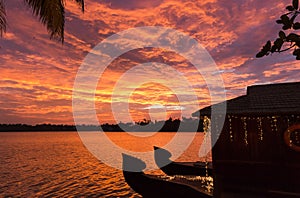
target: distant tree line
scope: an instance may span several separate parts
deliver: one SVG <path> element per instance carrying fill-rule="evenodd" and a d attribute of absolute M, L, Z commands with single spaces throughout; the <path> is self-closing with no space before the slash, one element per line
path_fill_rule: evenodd
<path fill-rule="evenodd" d="M 53 124 L 39 124 L 35 125 L 21 124 L 0 124 L 0 132 L 5 132 L 40 131 L 75 131 L 79 130 L 84 131 L 97 131 L 102 130 L 106 132 L 119 132 L 130 131 L 135 132 L 133 131 L 140 132 L 153 132 L 157 131 L 164 132 L 169 132 L 184 131 L 188 132 L 197 130 L 199 132 L 203 132 L 203 120 L 188 118 L 183 118 L 182 120 L 169 118 L 168 120 L 164 121 L 156 121 L 154 122 L 150 120 L 142 119 L 144 120 L 134 123 L 136 124 L 130 123 L 124 123 L 120 122 L 119 124 L 108 124 L 108 123 L 100 125 L 75 125 Z"/>
<path fill-rule="evenodd" d="M 76 129 L 77 128 L 73 125 L 65 125 L 43 124 L 32 125 L 24 124 L 0 124 L 0 131 L 3 132 L 10 132 L 29 131 L 75 131 Z"/>

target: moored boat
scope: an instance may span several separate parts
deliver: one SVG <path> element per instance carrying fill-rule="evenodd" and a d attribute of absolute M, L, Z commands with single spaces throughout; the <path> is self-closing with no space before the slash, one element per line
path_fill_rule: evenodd
<path fill-rule="evenodd" d="M 212 176 L 213 174 L 212 167 L 212 163 L 200 162 L 175 162 L 171 160 L 170 161 L 171 153 L 165 149 L 155 146 L 154 147 L 154 156 L 156 164 L 165 174 L 170 175 L 185 175 L 206 176 Z"/>
<path fill-rule="evenodd" d="M 157 176 L 145 174 L 143 171 L 146 166 L 144 162 L 134 157 L 124 154 L 123 155 L 123 173 L 125 180 L 132 189 L 141 195 L 145 198 L 161 198 L 174 197 L 179 198 L 184 197 L 211 198 L 212 195 L 199 188 L 196 188 L 195 186 L 187 184 L 182 182 L 165 180 Z M 134 166 L 133 168 L 130 166 Z"/>

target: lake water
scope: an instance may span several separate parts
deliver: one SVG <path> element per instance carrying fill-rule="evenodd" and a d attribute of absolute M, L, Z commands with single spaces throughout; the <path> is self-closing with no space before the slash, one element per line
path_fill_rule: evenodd
<path fill-rule="evenodd" d="M 122 171 L 108 166 L 104 164 L 92 155 L 84 146 L 76 132 L 14 132 L 12 133 L 0 133 L 0 154 L 1 158 L 0 165 L 0 197 L 94 197 L 141 197 L 131 189 L 126 183 L 123 177 Z M 145 138 L 137 138 L 124 133 L 107 133 L 111 140 L 120 146 L 133 151 L 149 151 L 153 149 L 153 145 L 159 146 L 163 146 L 171 140 L 175 133 L 157 133 L 153 136 Z M 194 140 L 190 146 L 176 161 L 189 161 L 206 160 L 198 158 L 198 153 L 203 137 L 203 133 L 197 133 Z M 159 170 L 151 172 L 157 174 L 162 174 Z"/>

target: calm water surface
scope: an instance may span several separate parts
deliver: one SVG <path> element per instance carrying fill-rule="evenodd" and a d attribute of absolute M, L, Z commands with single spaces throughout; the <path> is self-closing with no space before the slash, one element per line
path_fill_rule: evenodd
<path fill-rule="evenodd" d="M 81 197 L 141 197 L 136 193 L 126 184 L 121 171 L 110 167 L 102 163 L 97 159 L 85 148 L 76 132 L 16 132 L 12 133 L 0 133 L 0 154 L 1 158 L 0 165 L 0 197 L 68 197 L 72 196 Z M 117 144 L 127 149 L 135 151 L 152 151 L 153 145 L 162 146 L 169 142 L 175 133 L 160 133 L 148 138 L 135 138 L 123 133 L 108 133 L 110 138 Z M 195 139 L 191 145 L 181 157 L 176 161 L 191 161 L 204 160 L 197 157 L 198 153 L 203 137 L 203 133 L 198 133 Z M 156 174 L 162 174 L 159 170 Z"/>

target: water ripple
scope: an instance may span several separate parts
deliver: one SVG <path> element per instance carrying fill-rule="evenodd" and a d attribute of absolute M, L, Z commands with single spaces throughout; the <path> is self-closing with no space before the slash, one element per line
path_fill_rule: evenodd
<path fill-rule="evenodd" d="M 1 177 L 0 178 L 0 197 L 140 197 L 138 194 L 131 190 L 124 180 L 121 171 L 114 169 L 103 164 L 89 153 L 81 143 L 77 133 L 38 133 L 0 133 L 1 138 L 0 153 L 1 157 L 0 166 Z"/>

